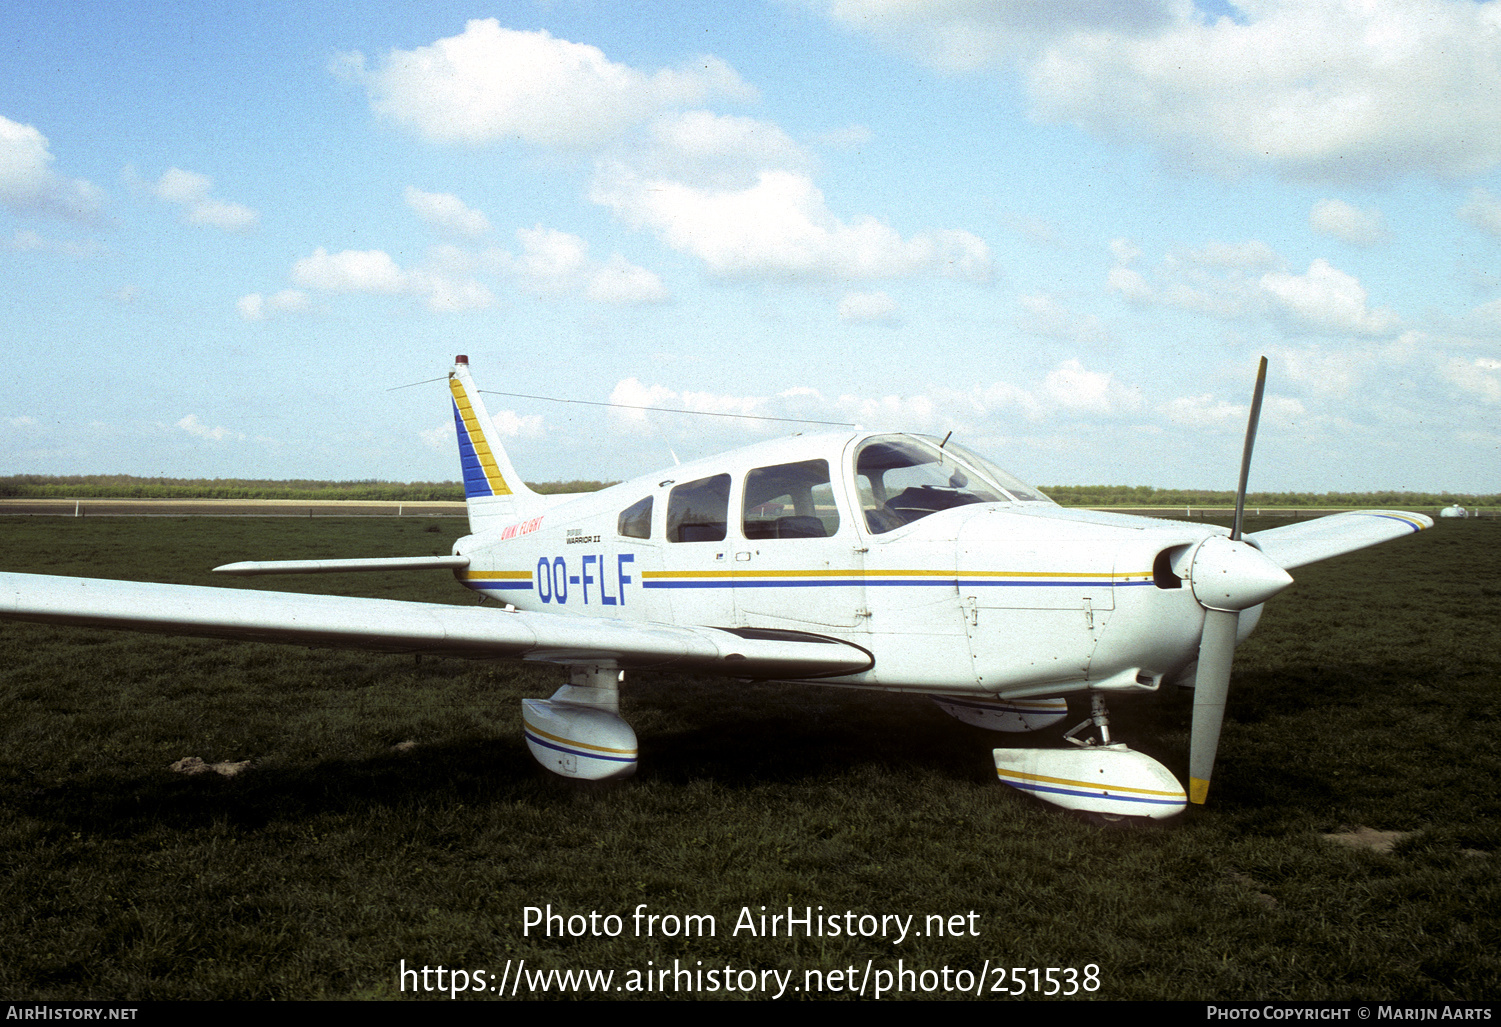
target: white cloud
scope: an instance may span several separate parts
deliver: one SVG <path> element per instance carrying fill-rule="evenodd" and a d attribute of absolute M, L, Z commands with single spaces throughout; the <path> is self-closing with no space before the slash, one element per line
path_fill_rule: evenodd
<path fill-rule="evenodd" d="M 582 294 L 591 301 L 614 306 L 630 306 L 665 302 L 670 295 L 658 274 L 633 264 L 618 252 L 601 264 L 590 257 L 588 242 L 579 236 L 538 225 L 531 229 L 517 229 L 516 236 L 522 247 L 520 255 L 500 252 L 492 259 L 501 269 L 519 277 L 524 286 L 544 294 Z"/>
<path fill-rule="evenodd" d="M 1319 332 L 1377 335 L 1390 332 L 1398 328 L 1399 318 L 1389 309 L 1370 310 L 1367 306 L 1367 293 L 1355 278 L 1317 258 L 1303 276 L 1283 272 L 1271 272 L 1261 277 L 1260 286 L 1291 318 L 1294 327 Z"/>
<path fill-rule="evenodd" d="M 1125 5 L 1091 0 L 927 3 L 920 0 L 824 0 L 819 5 L 841 24 L 881 36 L 948 71 L 1020 65 L 1036 116 L 1045 121 L 1072 123 L 1106 136 L 1143 138 L 1191 163 L 1231 171 L 1264 164 L 1291 175 L 1340 181 L 1397 177 L 1411 172 L 1453 177 L 1482 173 L 1501 161 L 1501 8 L 1468 0 L 1246 0 L 1235 4 L 1236 17 L 1212 17 L 1185 0 Z"/>
<path fill-rule="evenodd" d="M 228 231 L 244 231 L 259 223 L 259 213 L 244 205 L 217 199 L 211 196 L 213 180 L 208 176 L 174 167 L 165 172 L 152 188 L 152 192 L 160 199 L 176 204 L 183 209 L 183 220 L 189 224 L 218 228 Z"/>
<path fill-rule="evenodd" d="M 1116 240 L 1110 246 L 1119 263 L 1108 272 L 1107 285 L 1129 302 L 1140 305 L 1162 305 L 1227 319 L 1238 319 L 1265 312 L 1268 300 L 1253 275 L 1281 265 L 1281 260 L 1268 246 L 1254 239 L 1237 245 L 1211 241 L 1200 249 L 1167 253 L 1150 276 L 1125 265 L 1139 257 L 1140 251 L 1126 240 Z"/>
<path fill-rule="evenodd" d="M 1476 396 L 1486 403 L 1501 403 L 1501 360 L 1482 357 L 1468 360 L 1457 358 L 1452 359 L 1443 367 L 1443 374 L 1451 382 L 1466 392 Z"/>
<path fill-rule="evenodd" d="M 1457 211 L 1461 219 L 1474 226 L 1493 235 L 1501 236 L 1501 200 L 1483 188 L 1477 187 L 1471 190 L 1468 202 Z"/>
<path fill-rule="evenodd" d="M 838 315 L 841 320 L 852 323 L 871 323 L 894 325 L 900 321 L 900 311 L 895 301 L 884 291 L 872 292 L 849 292 L 839 302 Z"/>
<path fill-rule="evenodd" d="M 1236 245 L 1211 243 L 1201 249 L 1168 253 L 1150 277 L 1122 264 L 1109 271 L 1108 286 L 1131 303 L 1167 306 L 1231 320 L 1270 319 L 1294 334 L 1319 333 L 1372 336 L 1392 333 L 1400 327 L 1400 319 L 1390 308 L 1369 308 L 1367 293 L 1356 278 L 1320 259 L 1315 259 L 1303 275 L 1287 272 L 1277 254 L 1258 240 Z M 1134 249 L 1122 250 L 1135 258 Z"/>
<path fill-rule="evenodd" d="M 47 138 L 33 126 L 21 124 L 0 116 L 0 205 L 19 215 L 57 218 L 78 222 L 92 221 L 103 198 L 103 192 L 86 180 L 65 178 L 52 171 L 53 158 Z"/>
<path fill-rule="evenodd" d="M 1494 328 L 1501 327 L 1501 298 L 1477 306 L 1471 312 L 1471 318 L 1479 321 L 1488 327 Z"/>
<path fill-rule="evenodd" d="M 306 293 L 293 289 L 286 289 L 265 298 L 261 293 L 248 294 L 237 301 L 236 307 L 242 318 L 248 321 L 257 321 L 266 319 L 270 314 L 302 311 L 307 309 L 309 304 Z"/>
<path fill-rule="evenodd" d="M 10 244 L 9 248 L 19 252 L 46 252 L 79 259 L 87 259 L 104 253 L 106 248 L 103 244 L 93 240 L 78 241 L 72 240 L 60 240 L 46 237 L 33 230 L 21 229 L 16 232 Z"/>
<path fill-rule="evenodd" d="M 1107 276 L 1107 284 L 1111 290 L 1121 293 L 1126 300 L 1135 303 L 1151 303 L 1155 297 L 1154 291 L 1140 272 L 1126 266 L 1118 266 L 1111 269 Z"/>
<path fill-rule="evenodd" d="M 1165 416 L 1170 424 L 1181 427 L 1196 428 L 1223 427 L 1229 425 L 1244 424 L 1248 414 L 1248 406 L 1239 405 L 1217 398 L 1210 393 L 1174 398 L 1165 405 Z"/>
<path fill-rule="evenodd" d="M 522 254 L 511 262 L 513 270 L 528 280 L 533 287 L 545 291 L 556 292 L 569 291 L 577 288 L 589 264 L 587 241 L 575 235 L 537 225 L 534 229 L 518 229 L 516 235 L 522 246 Z"/>
<path fill-rule="evenodd" d="M 629 306 L 664 302 L 670 297 L 658 274 L 632 264 L 619 254 L 615 254 L 590 277 L 586 292 L 587 297 L 594 302 L 617 306 Z"/>
<path fill-rule="evenodd" d="M 1054 297 L 1043 294 L 1022 295 L 1018 301 L 1021 310 L 1016 321 L 1019 330 L 1034 336 L 1072 342 L 1089 342 L 1103 340 L 1107 334 L 1100 319 L 1093 315 L 1078 314 L 1061 305 Z"/>
<path fill-rule="evenodd" d="M 1279 364 L 1275 376 L 1279 382 L 1292 384 L 1312 392 L 1340 396 L 1349 395 L 1360 382 L 1362 366 L 1372 361 L 1372 353 L 1364 348 L 1360 351 L 1344 351 L 1316 348 L 1293 349 L 1279 348 L 1271 352 Z"/>
<path fill-rule="evenodd" d="M 846 224 L 829 211 L 822 194 L 805 175 L 784 171 L 762 171 L 754 185 L 743 189 L 701 188 L 671 180 L 644 180 L 619 165 L 597 178 L 591 198 L 610 208 L 634 227 L 652 229 L 669 247 L 701 258 L 713 272 L 724 276 L 822 280 L 851 280 L 904 277 L 922 273 L 938 273 L 984 281 L 992 271 L 989 250 L 983 240 L 962 230 L 947 230 L 904 238 L 876 218 L 863 217 Z"/>
<path fill-rule="evenodd" d="M 471 278 L 457 278 L 431 272 L 418 271 L 411 274 L 412 291 L 422 296 L 430 309 L 439 312 L 458 312 L 487 309 L 496 305 L 496 300 L 491 290 L 482 283 Z"/>
<path fill-rule="evenodd" d="M 193 436 L 214 442 L 219 442 L 228 439 L 242 441 L 247 438 L 244 434 L 232 431 L 222 426 L 209 427 L 201 422 L 196 414 L 189 414 L 176 423 L 176 427 Z"/>
<path fill-rule="evenodd" d="M 491 411 L 491 419 L 498 435 L 504 438 L 536 438 L 543 434 L 544 420 L 541 415 L 518 415 L 512 410 L 503 409 Z M 416 435 L 423 445 L 437 452 L 456 457 L 457 451 L 454 422 L 450 418 L 432 428 L 419 431 Z"/>
<path fill-rule="evenodd" d="M 701 391 L 677 391 L 661 385 L 647 385 L 634 377 L 618 381 L 609 398 L 609 402 L 614 405 L 610 411 L 611 420 L 619 428 L 630 429 L 647 424 L 650 408 L 711 414 L 728 414 L 742 417 L 779 416 L 767 409 L 769 400 L 764 397 L 733 396 Z"/>
<path fill-rule="evenodd" d="M 318 247 L 312 255 L 298 260 L 292 267 L 292 277 L 296 284 L 309 288 L 339 292 L 368 292 L 397 294 L 410 290 L 410 278 L 385 251 L 377 250 L 362 251 L 346 250 L 331 255 L 322 247 Z"/>
<path fill-rule="evenodd" d="M 1250 273 L 1271 270 L 1281 265 L 1281 258 L 1268 246 L 1258 240 L 1251 240 L 1237 244 L 1227 244 L 1212 240 L 1200 249 L 1189 252 L 1188 259 L 1205 265 Z"/>
<path fill-rule="evenodd" d="M 1141 409 L 1143 402 L 1138 389 L 1119 384 L 1110 373 L 1088 371 L 1077 359 L 1069 359 L 1046 375 L 1041 392 L 1041 399 L 1068 411 L 1104 415 L 1112 415 Z"/>
<path fill-rule="evenodd" d="M 1387 235 L 1381 212 L 1377 210 L 1363 210 L 1337 199 L 1325 198 L 1315 203 L 1310 213 L 1310 226 L 1313 231 L 1336 238 L 1356 246 L 1371 246 L 1386 241 Z"/>
<path fill-rule="evenodd" d="M 526 32 L 502 28 L 495 18 L 469 21 L 463 33 L 410 51 L 393 50 L 379 68 L 367 71 L 362 54 L 341 56 L 334 71 L 364 84 L 374 109 L 432 140 L 478 144 L 514 139 L 550 147 L 591 147 L 609 141 L 663 109 L 716 95 L 751 100 L 755 94 L 725 62 L 711 56 L 699 57 L 679 68 L 646 73 L 610 60 L 596 47 L 555 38 L 545 31 Z"/>
<path fill-rule="evenodd" d="M 1170 0 L 1140 0 L 1130 3 L 1114 3 L 1103 0 L 949 0 L 936 3 L 931 0 L 813 0 L 812 6 L 823 8 L 830 17 L 850 29 L 871 33 L 945 71 L 962 73 L 1019 56 L 1045 43 L 1051 36 L 1076 31 L 1110 31 L 1131 35 L 1169 24 L 1172 10 L 1179 5 Z"/>
<path fill-rule="evenodd" d="M 1143 251 L 1127 238 L 1116 238 L 1109 243 L 1109 248 L 1116 261 L 1121 264 L 1129 264 L 1139 257 Z"/>
<path fill-rule="evenodd" d="M 1163 406 L 1163 414 L 1170 425 L 1181 428 L 1243 432 L 1250 414 L 1248 404 L 1230 402 L 1206 393 L 1199 395 L 1173 398 Z M 1285 425 L 1293 423 L 1304 417 L 1306 412 L 1302 403 L 1296 399 L 1267 395 L 1264 400 L 1261 418 L 1262 426 L 1273 423 Z"/>
<path fill-rule="evenodd" d="M 360 251 L 348 250 L 330 254 L 320 246 L 313 254 L 294 263 L 291 274 L 294 283 L 305 288 L 334 292 L 356 292 L 395 295 L 411 295 L 423 298 L 430 309 L 441 312 L 453 312 L 488 308 L 494 305 L 495 298 L 488 288 L 475 279 L 429 269 L 403 270 L 386 252 L 379 250 Z"/>
<path fill-rule="evenodd" d="M 813 166 L 814 159 L 776 124 L 750 117 L 718 115 L 702 109 L 658 119 L 652 126 L 651 137 L 659 151 L 653 157 L 671 169 L 674 177 L 708 181 L 720 185 L 741 184 L 744 177 L 765 169 L 803 170 Z"/>
<path fill-rule="evenodd" d="M 940 418 L 949 416 L 934 399 L 925 395 L 906 396 L 892 395 L 877 397 L 862 397 L 843 394 L 836 402 L 836 408 L 842 417 L 873 430 L 890 429 L 908 429 L 931 430 L 939 423 Z"/>
<path fill-rule="evenodd" d="M 492 425 L 503 438 L 536 437 L 542 434 L 543 420 L 542 415 L 519 415 L 507 408 L 491 412 Z M 453 434 L 453 429 L 450 425 L 449 434 Z"/>
<path fill-rule="evenodd" d="M 404 193 L 404 199 L 420 219 L 434 229 L 446 235 L 471 239 L 479 238 L 489 233 L 491 227 L 489 221 L 482 212 L 467 206 L 456 195 L 424 192 L 408 185 Z"/>

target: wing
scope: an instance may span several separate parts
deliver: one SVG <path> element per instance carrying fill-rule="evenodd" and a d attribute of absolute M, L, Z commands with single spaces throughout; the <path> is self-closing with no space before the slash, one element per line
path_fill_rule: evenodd
<path fill-rule="evenodd" d="M 422 653 L 473 658 L 517 658 L 570 665 L 607 664 L 629 669 L 668 669 L 751 678 L 807 678 L 862 672 L 874 662 L 870 652 L 839 640 L 800 632 L 677 626 L 483 607 L 0 572 L 0 619 L 124 629 L 159 633 L 378 651 Z"/>
<path fill-rule="evenodd" d="M 249 576 L 275 574 L 338 573 L 372 571 L 445 569 L 457 570 L 468 567 L 470 561 L 467 556 L 455 555 L 451 556 L 339 559 L 300 561 L 291 560 L 275 561 L 245 561 L 213 567 L 213 572 L 239 576 Z"/>
<path fill-rule="evenodd" d="M 1393 511 L 1353 511 L 1295 523 L 1249 534 L 1245 537 L 1285 570 L 1294 568 L 1420 531 L 1433 525 L 1432 519 L 1424 515 Z"/>

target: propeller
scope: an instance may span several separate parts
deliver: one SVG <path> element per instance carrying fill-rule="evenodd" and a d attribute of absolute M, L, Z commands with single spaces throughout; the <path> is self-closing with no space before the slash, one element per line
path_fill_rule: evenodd
<path fill-rule="evenodd" d="M 1261 357 L 1248 423 L 1239 478 L 1233 527 L 1230 536 L 1212 536 L 1200 544 L 1193 557 L 1189 580 L 1196 600 L 1205 608 L 1205 619 L 1200 642 L 1190 742 L 1189 799 L 1201 805 L 1206 799 L 1222 726 L 1240 611 L 1260 604 L 1290 585 L 1293 579 L 1283 569 L 1242 539 L 1243 514 L 1251 459 L 1265 387 L 1267 360 Z"/>

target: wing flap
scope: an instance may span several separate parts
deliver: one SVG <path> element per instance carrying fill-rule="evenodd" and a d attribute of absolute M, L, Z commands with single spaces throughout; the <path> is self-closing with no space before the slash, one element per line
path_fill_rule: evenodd
<path fill-rule="evenodd" d="M 1287 570 L 1417 532 L 1432 526 L 1432 519 L 1424 515 L 1396 511 L 1374 510 L 1341 513 L 1248 534 L 1246 538 L 1283 569 Z"/>
<path fill-rule="evenodd" d="M 873 663 L 868 651 L 823 636 L 744 638 L 724 630 L 476 607 L 254 590 L 0 572 L 0 619 L 386 652 L 408 652 L 474 658 L 519 658 L 564 664 L 607 663 L 623 668 L 684 670 L 753 678 L 801 678 L 860 672 Z"/>

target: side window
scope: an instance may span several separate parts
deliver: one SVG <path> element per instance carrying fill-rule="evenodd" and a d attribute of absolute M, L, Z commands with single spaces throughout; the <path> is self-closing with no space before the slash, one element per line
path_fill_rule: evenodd
<path fill-rule="evenodd" d="M 653 497 L 647 496 L 620 513 L 617 526 L 618 535 L 626 537 L 645 539 L 650 537 L 651 522 L 653 507 Z"/>
<path fill-rule="evenodd" d="M 725 540 L 727 533 L 727 518 L 730 478 L 727 473 L 675 486 L 669 494 L 666 529 L 667 542 L 696 542 Z"/>
<path fill-rule="evenodd" d="M 839 527 L 839 515 L 834 502 L 828 462 L 823 459 L 753 469 L 747 474 L 744 494 L 743 529 L 746 539 L 824 538 L 836 534 Z"/>

